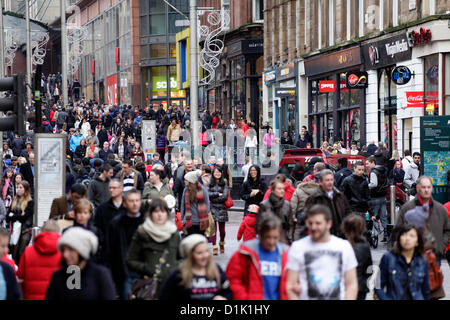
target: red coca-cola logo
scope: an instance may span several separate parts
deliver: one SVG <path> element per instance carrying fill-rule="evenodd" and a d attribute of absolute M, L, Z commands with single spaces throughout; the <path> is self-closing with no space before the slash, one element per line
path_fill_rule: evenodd
<path fill-rule="evenodd" d="M 407 101 L 408 103 L 412 103 L 423 102 L 423 94 L 418 94 L 420 95 L 411 95 L 407 97 Z"/>

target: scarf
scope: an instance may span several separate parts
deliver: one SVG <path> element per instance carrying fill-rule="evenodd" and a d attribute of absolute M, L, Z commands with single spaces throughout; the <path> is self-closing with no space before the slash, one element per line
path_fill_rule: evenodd
<path fill-rule="evenodd" d="M 149 218 L 148 217 L 142 225 L 143 228 L 146 233 L 155 241 L 159 243 L 165 242 L 166 241 L 170 239 L 173 233 L 177 232 L 177 228 L 175 224 L 171 221 L 168 219 L 165 224 L 161 225 L 154 224 L 153 221 Z"/>
<path fill-rule="evenodd" d="M 197 198 L 196 196 L 197 210 L 198 218 L 200 222 L 200 230 L 205 230 L 209 227 L 209 222 L 207 208 L 205 203 L 203 191 L 201 186 L 199 182 L 197 182 Z M 185 210 L 186 228 L 192 227 L 192 219 L 191 204 L 189 200 L 189 190 L 190 189 L 186 188 L 185 197 Z"/>
<path fill-rule="evenodd" d="M 273 208 L 276 213 L 282 212 L 281 211 L 281 210 L 284 204 L 284 198 L 279 198 L 277 197 L 271 192 L 269 196 L 269 200 L 272 205 Z"/>

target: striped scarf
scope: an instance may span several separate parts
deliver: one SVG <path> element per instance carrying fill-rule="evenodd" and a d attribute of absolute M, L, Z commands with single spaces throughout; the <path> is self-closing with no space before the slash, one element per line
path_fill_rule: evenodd
<path fill-rule="evenodd" d="M 197 194 L 196 198 L 197 208 L 198 217 L 200 222 L 200 230 L 206 230 L 209 226 L 209 222 L 207 209 L 202 188 L 199 182 L 197 182 Z M 190 228 L 192 225 L 192 219 L 191 204 L 189 200 L 189 190 L 190 189 L 186 188 L 185 197 L 185 210 L 186 228 Z"/>

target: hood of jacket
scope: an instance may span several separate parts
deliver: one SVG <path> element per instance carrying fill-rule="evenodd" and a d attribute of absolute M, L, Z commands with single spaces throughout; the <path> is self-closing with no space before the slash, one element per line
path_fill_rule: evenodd
<path fill-rule="evenodd" d="M 33 244 L 34 248 L 41 254 L 46 255 L 50 255 L 56 253 L 58 250 L 57 244 L 59 239 L 60 239 L 60 235 L 58 233 L 54 232 L 42 231 L 44 232 L 39 233 L 34 239 Z"/>
<path fill-rule="evenodd" d="M 307 181 L 309 182 L 300 183 L 297 187 L 297 189 L 301 190 L 307 194 L 311 195 L 312 194 L 318 190 L 319 185 L 313 181 Z"/>

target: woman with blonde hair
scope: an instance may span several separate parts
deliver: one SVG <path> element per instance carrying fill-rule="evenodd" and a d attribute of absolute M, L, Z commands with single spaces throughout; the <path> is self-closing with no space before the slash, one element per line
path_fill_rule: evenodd
<path fill-rule="evenodd" d="M 232 294 L 227 277 L 218 264 L 214 262 L 208 246 L 208 241 L 205 236 L 197 234 L 193 234 L 182 240 L 180 246 L 180 253 L 185 260 L 180 267 L 174 270 L 169 276 L 161 289 L 160 300 L 173 300 L 179 302 L 184 302 L 196 300 L 232 300 Z"/>
<path fill-rule="evenodd" d="M 11 224 L 11 226 L 16 222 L 21 222 L 20 235 L 17 244 L 13 246 L 12 255 L 14 261 L 19 262 L 22 254 L 29 243 L 32 235 L 31 233 L 33 225 L 34 203 L 31 197 L 31 193 L 30 184 L 24 180 L 17 184 L 17 193 L 11 204 L 10 211 L 6 218 L 6 222 Z"/>

